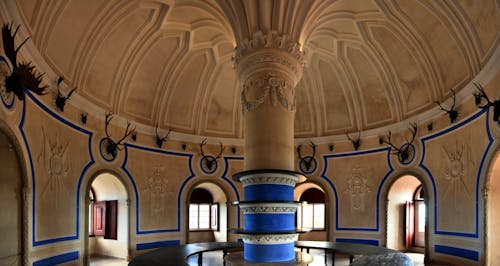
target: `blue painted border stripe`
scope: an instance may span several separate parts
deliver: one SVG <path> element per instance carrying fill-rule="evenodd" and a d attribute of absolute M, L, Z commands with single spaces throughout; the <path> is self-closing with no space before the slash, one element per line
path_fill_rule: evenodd
<path fill-rule="evenodd" d="M 323 172 L 321 173 L 321 177 L 328 182 L 334 193 L 336 206 L 335 211 L 335 224 L 336 230 L 341 231 L 359 231 L 378 232 L 380 227 L 379 213 L 380 211 L 380 193 L 383 185 L 385 181 L 390 175 L 394 170 L 390 158 L 390 147 L 384 147 L 375 149 L 360 151 L 346 153 L 334 154 L 323 155 L 323 159 L 325 167 L 323 168 Z M 361 155 L 377 153 L 379 152 L 387 152 L 387 165 L 389 169 L 387 173 L 383 177 L 379 187 L 378 188 L 376 198 L 377 198 L 376 207 L 376 223 L 375 228 L 365 228 L 343 227 L 339 227 L 339 213 L 338 215 L 339 205 L 338 194 L 335 186 L 330 178 L 325 174 L 327 173 L 329 164 L 328 161 L 331 158 L 345 157 Z"/>
<path fill-rule="evenodd" d="M 137 243 L 136 245 L 136 249 L 139 250 L 151 249 L 156 248 L 172 246 L 180 245 L 180 240 L 168 240 L 164 241 L 153 242 L 143 243 Z"/>
<path fill-rule="evenodd" d="M 180 232 L 181 206 L 181 195 L 184 188 L 186 184 L 189 180 L 195 176 L 194 172 L 192 168 L 192 162 L 193 154 L 176 152 L 169 151 L 126 143 L 124 146 L 125 156 L 121 167 L 126 174 L 129 178 L 133 186 L 135 192 L 136 206 L 136 234 L 149 234 L 171 232 Z M 132 175 L 127 168 L 129 148 L 131 148 L 145 151 L 164 154 L 178 156 L 187 157 L 188 162 L 187 162 L 190 175 L 184 180 L 179 189 L 179 192 L 177 196 L 177 227 L 175 228 L 152 230 L 140 230 L 140 224 L 139 195 L 138 191 L 137 186 Z"/>
<path fill-rule="evenodd" d="M 456 236 L 474 238 L 479 238 L 479 192 L 481 175 L 486 158 L 489 153 L 494 140 L 489 127 L 489 118 L 490 114 L 489 109 L 482 109 L 477 112 L 466 119 L 454 125 L 433 134 L 421 138 L 420 140 L 422 144 L 422 155 L 418 166 L 423 169 L 429 176 L 432 182 L 434 194 L 434 217 L 438 217 L 437 197 L 438 197 L 435 179 L 429 168 L 428 169 L 424 162 L 426 153 L 426 142 L 433 139 L 451 132 L 474 121 L 479 118 L 484 114 L 486 114 L 485 123 L 485 129 L 489 141 L 482 156 L 476 177 L 475 202 L 475 229 L 474 233 L 457 232 L 440 230 L 438 228 L 438 224 L 437 219 L 434 223 L 434 232 L 435 234 Z"/>
<path fill-rule="evenodd" d="M 71 252 L 62 254 L 56 256 L 50 257 L 40 260 L 33 262 L 32 266 L 50 266 L 65 263 L 71 261 L 78 260 L 79 255 L 79 251 L 73 251 L 75 252 Z"/>
<path fill-rule="evenodd" d="M 379 246 L 379 240 L 367 239 L 361 239 L 343 238 L 336 238 L 336 242 L 353 243 L 370 245 L 375 246 Z"/>
<path fill-rule="evenodd" d="M 478 261 L 479 255 L 478 251 L 454 247 L 441 245 L 435 245 L 434 248 L 435 248 L 435 252 L 441 253 L 449 255 L 456 256 L 476 261 Z"/>

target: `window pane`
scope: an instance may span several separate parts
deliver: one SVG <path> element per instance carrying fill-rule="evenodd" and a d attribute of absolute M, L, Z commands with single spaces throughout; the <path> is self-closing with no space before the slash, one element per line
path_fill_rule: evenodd
<path fill-rule="evenodd" d="M 189 228 L 192 229 L 198 229 L 198 205 L 196 204 L 190 204 L 189 211 Z"/>
<path fill-rule="evenodd" d="M 313 228 L 313 206 L 309 204 L 304 204 L 303 207 L 303 217 L 302 226 L 305 228 Z"/>
<path fill-rule="evenodd" d="M 209 229 L 210 227 L 210 205 L 206 204 L 200 204 L 199 207 L 199 229 Z"/>
<path fill-rule="evenodd" d="M 425 232 L 425 214 L 426 216 L 425 209 L 425 204 L 419 204 L 418 207 L 418 220 L 419 218 L 418 225 L 418 232 Z"/>
<path fill-rule="evenodd" d="M 320 203 L 312 205 L 314 206 L 314 229 L 324 229 L 325 212 L 325 208 L 324 204 Z"/>

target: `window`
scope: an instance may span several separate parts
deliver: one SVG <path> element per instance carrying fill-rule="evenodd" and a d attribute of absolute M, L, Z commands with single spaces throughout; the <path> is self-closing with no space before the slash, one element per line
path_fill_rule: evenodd
<path fill-rule="evenodd" d="M 193 231 L 198 230 L 218 230 L 218 204 L 213 202 L 212 195 L 206 189 L 197 188 L 192 192 L 190 200 L 189 209 L 189 229 Z"/>
<path fill-rule="evenodd" d="M 305 201 L 308 203 L 301 203 L 297 211 L 297 228 L 305 228 L 315 230 L 325 230 L 325 202 L 324 193 L 320 190 L 315 188 L 311 188 L 303 192 L 300 198 L 301 201 Z"/>

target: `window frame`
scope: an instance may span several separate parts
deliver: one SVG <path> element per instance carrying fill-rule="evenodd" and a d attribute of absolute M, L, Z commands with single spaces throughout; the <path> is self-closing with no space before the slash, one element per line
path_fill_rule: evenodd
<path fill-rule="evenodd" d="M 296 214 L 296 223 L 297 227 L 300 224 L 300 228 L 305 228 L 310 229 L 313 231 L 326 231 L 326 203 L 300 203 L 298 208 L 299 208 Z M 323 205 L 323 227 L 315 227 L 315 222 L 314 224 L 315 216 L 315 205 Z M 310 205 L 312 210 L 311 220 L 312 226 L 311 228 L 303 226 L 304 222 L 304 214 L 303 207 L 305 204 Z M 297 221 L 299 221 L 300 218 L 300 223 Z M 299 214 L 300 212 L 300 216 L 299 218 Z"/>

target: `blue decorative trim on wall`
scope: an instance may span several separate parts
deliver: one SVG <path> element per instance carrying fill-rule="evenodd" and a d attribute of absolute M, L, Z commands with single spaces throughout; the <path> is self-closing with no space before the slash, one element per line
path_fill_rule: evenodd
<path fill-rule="evenodd" d="M 192 159 L 193 155 L 188 153 L 173 152 L 160 149 L 153 148 L 135 145 L 126 143 L 124 146 L 125 158 L 121 167 L 125 172 L 128 176 L 132 183 L 135 192 L 136 206 L 136 234 L 149 234 L 169 232 L 179 232 L 181 223 L 180 219 L 181 215 L 181 198 L 182 192 L 186 184 L 189 180 L 195 176 L 192 167 Z M 140 218 L 139 199 L 139 195 L 136 184 L 133 177 L 126 167 L 128 160 L 128 148 L 133 148 L 145 151 L 164 154 L 184 157 L 188 157 L 188 166 L 190 175 L 186 177 L 181 186 L 178 193 L 177 198 L 177 227 L 175 228 L 152 230 L 140 230 Z"/>
<path fill-rule="evenodd" d="M 167 241 L 162 241 L 143 243 L 137 243 L 136 246 L 136 250 L 141 250 L 157 248 L 163 247 L 174 246 L 180 245 L 180 240 L 165 240 Z"/>
<path fill-rule="evenodd" d="M 379 240 L 367 239 L 363 239 L 345 238 L 336 238 L 335 242 L 353 243 L 370 245 L 375 246 L 379 246 Z"/>
<path fill-rule="evenodd" d="M 237 198 L 237 201 L 240 201 L 240 197 L 237 189 L 234 183 L 229 179 L 228 179 L 227 175 L 229 171 L 229 160 L 244 160 L 244 158 L 242 157 L 223 157 L 224 159 L 225 164 L 225 168 L 221 178 L 225 181 L 232 187 L 235 194 Z M 237 225 L 239 229 L 240 225 L 241 227 L 240 220 L 240 209 L 238 205 Z"/>
<path fill-rule="evenodd" d="M 381 189 L 383 184 L 387 178 L 394 170 L 390 160 L 390 147 L 381 148 L 369 150 L 346 153 L 323 155 L 324 164 L 325 166 L 323 171 L 320 177 L 326 180 L 333 190 L 335 197 L 335 204 L 336 206 L 335 211 L 336 213 L 335 218 L 335 222 L 336 230 L 343 231 L 379 231 L 380 224 L 379 217 L 380 205 L 379 207 L 380 195 Z M 376 207 L 376 228 L 364 228 L 342 227 L 339 226 L 338 203 L 338 194 L 334 184 L 330 178 L 326 174 L 329 166 L 328 161 L 329 158 L 346 157 L 363 155 L 368 154 L 377 153 L 380 152 L 387 152 L 387 165 L 389 170 L 384 176 L 377 191 L 377 195 L 376 196 L 377 200 Z"/>
<path fill-rule="evenodd" d="M 12 95 L 12 99 L 10 103 L 7 103 L 3 96 L 0 95 L 0 97 L 4 106 L 8 109 L 12 109 L 13 106 L 15 101 L 15 95 L 11 92 L 13 96 Z M 9 65 L 9 64 L 3 56 L 0 56 L 0 63 L 3 62 L 6 64 L 10 71 L 11 69 Z"/>
<path fill-rule="evenodd" d="M 79 251 L 73 251 L 75 252 L 71 252 L 62 254 L 56 256 L 50 257 L 33 262 L 32 266 L 51 266 L 60 264 L 65 263 L 71 261 L 78 260 L 79 255 Z"/>
<path fill-rule="evenodd" d="M 33 204 L 32 209 L 32 215 L 33 219 L 32 228 L 33 235 L 32 240 L 32 245 L 35 246 L 43 245 L 58 242 L 79 239 L 79 193 L 81 182 L 81 180 L 91 165 L 95 163 L 91 149 L 92 136 L 92 132 L 82 128 L 66 120 L 53 111 L 48 108 L 27 90 L 25 88 L 26 99 L 23 103 L 22 113 L 19 128 L 27 152 L 32 179 L 32 200 Z M 60 237 L 51 239 L 39 240 L 35 240 L 36 234 L 36 189 L 35 174 L 31 152 L 23 127 L 24 127 L 26 112 L 26 103 L 27 99 L 31 99 L 34 103 L 51 116 L 58 121 L 78 131 L 88 135 L 88 149 L 90 160 L 84 167 L 80 175 L 78 183 L 78 191 L 76 194 L 76 222 L 75 235 Z"/>
<path fill-rule="evenodd" d="M 482 170 L 485 162 L 486 157 L 494 141 L 490 131 L 488 120 L 489 120 L 489 108 L 487 109 L 482 109 L 468 118 L 448 128 L 428 136 L 423 137 L 419 140 L 422 142 L 422 157 L 419 166 L 427 172 L 432 182 L 434 194 L 434 215 L 435 219 L 434 224 L 434 233 L 436 234 L 458 236 L 463 237 L 478 238 L 479 216 L 479 195 L 480 183 L 479 185 Z M 425 142 L 438 137 L 449 133 L 473 121 L 484 114 L 486 114 L 485 123 L 485 127 L 489 142 L 482 156 L 476 177 L 475 202 L 476 209 L 475 210 L 475 233 L 470 233 L 458 232 L 438 230 L 437 219 L 438 215 L 437 198 L 438 196 L 436 186 L 435 179 L 431 172 L 424 163 L 426 151 L 426 147 Z"/>
<path fill-rule="evenodd" d="M 434 248 L 436 253 L 441 253 L 449 255 L 456 256 L 464 258 L 471 260 L 478 261 L 479 255 L 478 251 L 454 247 L 441 245 L 435 245 Z"/>

